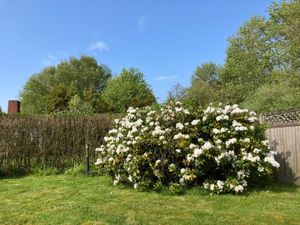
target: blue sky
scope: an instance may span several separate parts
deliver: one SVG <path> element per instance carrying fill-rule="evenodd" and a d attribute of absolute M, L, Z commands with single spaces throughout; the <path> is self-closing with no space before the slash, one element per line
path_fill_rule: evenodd
<path fill-rule="evenodd" d="M 252 16 L 257 15 L 267 16 L 266 8 L 273 2 L 269 0 L 209 0 L 190 0 L 184 1 L 174 0 L 55 0 L 0 0 L 0 105 L 3 111 L 7 111 L 7 100 L 12 99 L 18 99 L 19 93 L 30 76 L 40 71 L 45 67 L 67 59 L 71 56 L 90 55 L 96 58 L 99 63 L 106 64 L 112 71 L 114 75 L 118 75 L 122 68 L 134 67 L 140 69 L 144 74 L 159 101 L 163 101 L 171 87 L 179 82 L 185 86 L 189 85 L 191 76 L 196 66 L 202 63 L 212 61 L 220 64 L 224 63 L 227 40 L 240 26 Z"/>

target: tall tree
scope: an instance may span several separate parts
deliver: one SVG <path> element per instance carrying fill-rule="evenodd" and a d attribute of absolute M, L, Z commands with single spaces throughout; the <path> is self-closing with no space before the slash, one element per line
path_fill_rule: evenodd
<path fill-rule="evenodd" d="M 226 61 L 223 69 L 221 73 L 221 79 L 225 86 L 226 92 L 226 99 L 230 102 L 239 103 L 255 92 L 255 89 L 265 82 L 270 77 L 273 66 L 271 62 L 272 50 L 267 44 L 270 38 L 267 33 L 267 24 L 264 18 L 260 17 L 253 17 L 240 28 L 236 34 L 229 39 L 229 44 L 227 51 Z"/>
<path fill-rule="evenodd" d="M 199 66 L 197 66 L 192 76 L 192 83 L 197 81 L 201 81 L 212 85 L 217 81 L 219 80 L 219 74 L 221 67 L 214 63 L 210 62 L 208 63 L 204 63 Z"/>
<path fill-rule="evenodd" d="M 222 86 L 220 82 L 220 72 L 222 67 L 214 63 L 208 62 L 210 63 L 204 63 L 196 67 L 196 68 L 192 76 L 191 86 L 186 90 L 186 94 L 183 102 L 194 107 L 203 106 L 201 107 L 208 105 L 209 103 L 219 101 L 221 94 Z"/>
<path fill-rule="evenodd" d="M 31 76 L 25 85 L 24 88 L 20 94 L 20 98 L 22 102 L 22 112 L 27 113 L 34 114 L 56 112 L 65 109 L 72 96 L 78 95 L 83 101 L 89 101 L 93 108 L 94 113 L 102 111 L 101 106 L 98 102 L 103 91 L 106 86 L 107 80 L 112 76 L 110 71 L 105 65 L 99 65 L 94 58 L 87 56 L 83 56 L 78 59 L 76 58 L 71 58 L 67 61 L 62 62 L 56 66 L 48 67 L 38 73 Z"/>
<path fill-rule="evenodd" d="M 188 105 L 195 107 L 204 107 L 208 105 L 208 104 L 216 101 L 217 97 L 217 93 L 214 88 L 214 87 L 203 81 L 199 80 L 200 81 L 193 82 L 190 88 L 187 89 L 187 94 L 183 101 L 185 103 Z"/>
<path fill-rule="evenodd" d="M 123 69 L 120 75 L 109 80 L 106 88 L 103 94 L 103 98 L 106 103 L 116 112 L 122 112 L 126 111 L 128 107 L 132 106 L 133 107 L 141 107 L 145 106 L 150 105 L 156 102 L 156 100 L 149 86 L 145 81 L 143 73 L 136 69 L 131 68 L 129 69 Z"/>
<path fill-rule="evenodd" d="M 240 103 L 252 97 L 261 86 L 269 84 L 276 84 L 288 81 L 290 86 L 297 87 L 300 83 L 300 0 L 292 0 L 290 1 L 282 1 L 278 3 L 274 3 L 268 8 L 269 16 L 268 20 L 262 17 L 253 17 L 240 28 L 236 34 L 229 39 L 229 45 L 227 49 L 227 53 L 225 65 L 221 73 L 221 79 L 225 87 L 225 97 L 229 102 Z"/>
<path fill-rule="evenodd" d="M 279 3 L 273 3 L 269 9 L 269 14 L 270 18 L 269 20 L 270 28 L 270 32 L 272 36 L 272 41 L 274 44 L 274 49 L 276 49 L 276 53 L 280 58 L 278 57 L 279 64 L 286 69 L 290 69 L 299 75 L 300 75 L 300 0 L 293 0 L 289 1 L 282 1 Z"/>

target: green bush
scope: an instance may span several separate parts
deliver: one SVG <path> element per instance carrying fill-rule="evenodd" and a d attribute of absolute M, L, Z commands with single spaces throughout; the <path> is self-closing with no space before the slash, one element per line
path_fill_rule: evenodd
<path fill-rule="evenodd" d="M 106 144 L 95 150 L 100 154 L 96 163 L 100 168 L 105 169 L 113 176 L 113 184 L 128 183 L 136 188 L 143 187 L 158 189 L 163 186 L 169 186 L 170 191 L 179 192 L 183 187 L 194 185 L 200 185 L 214 193 L 229 192 L 240 193 L 244 191 L 249 183 L 253 178 L 262 180 L 272 175 L 273 169 L 279 166 L 274 157 L 275 152 L 271 151 L 267 143 L 264 139 L 264 132 L 259 123 L 255 113 L 238 107 L 238 105 L 229 105 L 222 107 L 214 107 L 210 106 L 206 109 L 190 111 L 182 107 L 181 103 L 177 102 L 157 108 L 135 109 L 129 107 L 128 114 L 123 118 L 115 121 L 115 128 L 110 130 L 108 134 L 104 139 Z"/>
<path fill-rule="evenodd" d="M 291 87 L 291 86 L 284 83 L 280 83 L 278 84 L 268 84 L 261 87 L 250 97 L 244 101 L 242 105 L 258 112 L 269 112 L 281 110 L 287 110 L 285 109 L 300 107 L 300 88 L 295 87 Z"/>

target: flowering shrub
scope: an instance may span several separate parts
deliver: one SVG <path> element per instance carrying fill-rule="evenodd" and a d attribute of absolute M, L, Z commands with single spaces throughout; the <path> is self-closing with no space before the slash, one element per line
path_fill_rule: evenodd
<path fill-rule="evenodd" d="M 151 108 L 139 109 L 129 108 L 124 118 L 115 120 L 115 128 L 110 130 L 105 139 L 106 145 L 95 150 L 100 154 L 96 164 L 108 170 L 113 177 L 114 186 L 119 183 L 129 183 L 135 188 L 141 187 L 158 188 L 166 184 L 172 192 L 180 191 L 184 186 L 201 185 L 213 193 L 225 193 L 229 192 L 240 193 L 245 190 L 249 181 L 254 178 L 263 178 L 272 174 L 274 168 L 280 167 L 274 158 L 275 152 L 271 151 L 260 127 L 256 114 L 245 109 L 241 109 L 236 105 L 231 105 L 215 107 L 209 106 L 206 110 L 190 111 L 182 107 L 181 103 L 177 102 L 157 108 Z"/>

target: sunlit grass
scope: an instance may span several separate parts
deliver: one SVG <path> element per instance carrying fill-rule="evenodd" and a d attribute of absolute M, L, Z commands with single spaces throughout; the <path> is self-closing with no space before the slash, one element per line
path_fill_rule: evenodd
<path fill-rule="evenodd" d="M 233 224 L 300 224 L 300 188 L 288 185 L 277 184 L 258 190 L 253 190 L 243 196 L 229 195 L 212 196 L 204 195 L 202 190 L 196 188 L 189 190 L 183 195 L 172 195 L 166 192 L 160 193 L 152 192 L 142 192 L 123 186 L 116 187 L 111 185 L 111 179 L 107 177 L 61 176 L 30 176 L 10 179 L 4 178 L 0 180 L 0 224 L 108 224 Z"/>

